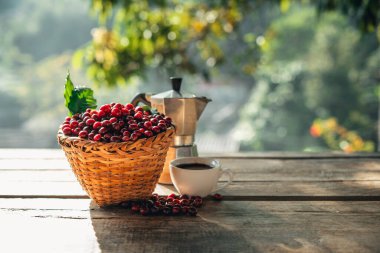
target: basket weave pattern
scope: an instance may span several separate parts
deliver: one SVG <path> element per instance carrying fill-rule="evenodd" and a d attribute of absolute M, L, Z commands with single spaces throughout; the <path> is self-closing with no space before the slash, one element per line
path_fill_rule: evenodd
<path fill-rule="evenodd" d="M 167 129 L 167 131 L 146 139 L 140 139 L 134 142 L 106 143 L 96 142 L 83 139 L 76 137 L 69 137 L 60 132 L 58 134 L 58 141 L 64 151 L 73 171 L 82 187 L 95 202 L 100 206 L 104 206 L 119 203 L 128 200 L 144 198 L 149 196 L 154 190 L 163 169 L 167 152 L 174 135 L 174 129 Z"/>

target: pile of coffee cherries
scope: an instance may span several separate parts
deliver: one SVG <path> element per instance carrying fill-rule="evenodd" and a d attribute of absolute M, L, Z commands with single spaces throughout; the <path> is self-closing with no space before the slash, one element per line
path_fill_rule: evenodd
<path fill-rule="evenodd" d="M 99 110 L 94 110 L 88 109 L 84 112 L 66 118 L 64 123 L 61 125 L 62 131 L 65 135 L 77 137 L 94 141 L 107 142 L 122 142 L 135 141 L 138 139 L 151 137 L 165 131 L 168 128 L 172 126 L 172 120 L 164 115 L 156 112 L 152 112 L 149 107 L 135 107 L 131 104 L 123 105 L 119 103 L 112 103 L 101 106 Z"/>
<path fill-rule="evenodd" d="M 196 216 L 199 208 L 203 205 L 203 199 L 199 196 L 177 195 L 173 193 L 167 196 L 160 196 L 154 192 L 150 198 L 142 200 L 134 200 L 123 202 L 120 205 L 125 208 L 130 209 L 133 213 L 137 213 L 145 216 L 148 215 L 155 215 L 176 216 L 183 215 L 192 216 Z M 222 196 L 219 194 L 214 194 L 211 198 L 218 201 L 222 199 Z"/>
<path fill-rule="evenodd" d="M 168 216 L 173 215 L 181 215 L 196 216 L 198 211 L 197 212 L 197 208 L 201 207 L 203 203 L 203 199 L 198 196 L 179 195 L 171 194 L 167 196 L 160 196 L 157 194 L 153 194 L 150 198 L 142 200 L 129 201 L 121 203 L 121 206 L 130 210 L 135 213 L 138 213 L 142 215 L 164 215 Z"/>

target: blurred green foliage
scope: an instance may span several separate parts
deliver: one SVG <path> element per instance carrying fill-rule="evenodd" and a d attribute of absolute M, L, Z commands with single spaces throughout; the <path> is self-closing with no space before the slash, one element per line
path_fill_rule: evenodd
<path fill-rule="evenodd" d="M 380 1 L 376 0 L 320 0 L 316 3 L 318 11 L 320 14 L 327 11 L 338 11 L 343 15 L 348 17 L 350 22 L 352 23 L 361 30 L 365 32 L 374 32 L 379 29 L 380 15 Z"/>
<path fill-rule="evenodd" d="M 88 31 L 97 24 L 94 19 L 83 17 L 88 11 L 85 5 L 67 0 L 41 0 L 37 1 L 31 0 L 18 0 L 14 1 L 0 1 L 0 47 L 5 50 L 0 50 L 0 66 L 19 67 L 26 64 L 30 64 L 37 61 L 42 60 L 47 57 L 64 53 L 70 50 L 74 50 L 88 42 L 92 38 L 88 32 L 84 33 L 83 31 Z M 70 12 L 64 11 L 69 9 Z"/>
<path fill-rule="evenodd" d="M 21 113 L 22 105 L 18 99 L 17 96 L 13 95 L 8 92 L 0 91 L 0 128 L 18 128 L 22 119 Z"/>
<path fill-rule="evenodd" d="M 374 34 L 361 35 L 359 31 L 350 26 L 344 17 L 333 12 L 324 14 L 323 19 L 317 19 L 312 8 L 300 10 L 294 7 L 286 14 L 273 21 L 267 32 L 268 45 L 262 52 L 261 63 L 254 76 L 257 84 L 241 115 L 238 132 L 245 133 L 246 137 L 240 136 L 244 142 L 245 149 L 268 150 L 296 150 L 302 147 L 324 146 L 320 140 L 312 139 L 309 133 L 309 127 L 316 118 L 336 117 L 341 124 L 347 128 L 356 130 L 359 135 L 366 139 L 377 140 L 377 128 L 378 99 L 375 92 L 379 84 L 378 76 L 378 68 L 380 62 L 378 42 Z"/>
<path fill-rule="evenodd" d="M 155 68 L 165 69 L 170 76 L 180 72 L 203 74 L 207 81 L 210 77 L 209 70 L 224 62 L 225 58 L 230 56 L 225 54 L 221 45 L 225 39 L 233 36 L 243 17 L 251 15 L 254 10 L 267 3 L 261 0 L 251 1 L 226 0 L 210 1 L 204 1 L 192 0 L 188 1 L 170 0 L 151 1 L 147 0 L 92 0 L 91 5 L 94 12 L 99 14 L 100 27 L 92 31 L 93 41 L 82 50 L 77 51 L 73 61 L 75 66 L 81 66 L 85 65 L 89 76 L 99 85 L 113 86 L 117 84 L 124 83 L 134 76 L 143 76 L 148 69 Z M 303 5 L 313 5 L 319 14 L 333 10 L 337 10 L 347 16 L 364 32 L 373 32 L 379 28 L 380 12 L 380 3 L 376 0 L 361 1 L 351 0 L 321 0 L 317 1 L 303 1 Z M 270 3 L 278 3 L 278 8 L 284 13 L 288 11 L 291 6 L 300 4 L 289 0 L 277 0 Z M 248 33 L 245 38 L 248 44 L 260 35 Z M 256 62 L 253 66 L 245 65 L 242 70 L 246 73 L 255 71 Z M 261 40 L 260 45 L 265 47 L 265 41 Z M 298 50 L 295 46 L 293 50 Z"/>
<path fill-rule="evenodd" d="M 88 65 L 87 70 L 89 75 L 96 83 L 110 86 L 127 81 L 134 76 L 143 76 L 149 68 L 163 68 L 171 74 L 184 70 L 189 73 L 203 73 L 207 76 L 208 69 L 223 61 L 224 55 L 220 46 L 220 42 L 233 31 L 236 25 L 240 21 L 242 13 L 241 6 L 236 0 L 222 1 L 224 4 L 194 1 L 152 1 L 144 0 L 120 1 L 111 1 L 93 0 L 92 5 L 93 10 L 99 12 L 102 26 L 92 31 L 93 40 L 86 48 L 78 51 L 74 57 L 74 65 L 82 66 L 83 61 Z M 112 18 L 112 29 L 105 27 L 107 18 Z"/>
<path fill-rule="evenodd" d="M 323 120 L 319 118 L 315 120 L 310 128 L 310 134 L 315 138 L 323 138 L 326 143 L 330 147 L 335 150 L 341 150 L 347 153 L 367 151 L 365 152 L 372 152 L 375 150 L 374 143 L 370 141 L 363 140 L 355 131 L 350 131 L 343 127 L 339 125 L 339 122 L 337 122 L 336 118 L 331 117 Z"/>

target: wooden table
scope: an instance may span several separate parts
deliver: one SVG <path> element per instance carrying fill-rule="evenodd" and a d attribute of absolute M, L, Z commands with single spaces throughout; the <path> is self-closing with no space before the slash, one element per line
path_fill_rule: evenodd
<path fill-rule="evenodd" d="M 236 174 L 233 184 L 221 192 L 226 198 L 221 202 L 206 200 L 197 217 L 146 217 L 133 214 L 122 208 L 100 209 L 89 200 L 76 181 L 61 150 L 0 150 L 0 252 L 186 252 L 380 252 L 380 154 L 359 155 L 303 154 L 277 154 L 273 153 L 253 154 L 252 156 L 218 157 L 225 167 L 231 168 Z M 172 188 L 158 185 L 157 191 L 162 194 L 170 193 Z"/>

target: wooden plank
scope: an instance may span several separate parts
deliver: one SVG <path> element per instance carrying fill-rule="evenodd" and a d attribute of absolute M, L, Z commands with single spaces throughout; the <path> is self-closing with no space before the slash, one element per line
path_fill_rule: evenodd
<path fill-rule="evenodd" d="M 8 182 L 4 183 L 4 182 L 0 184 L 0 198 L 4 197 L 8 198 L 17 196 L 24 197 L 32 198 L 39 197 L 45 197 L 82 198 L 87 196 L 86 192 L 83 190 L 78 182 Z M 161 195 L 168 195 L 176 191 L 173 186 L 158 185 L 156 187 L 155 192 Z"/>
<path fill-rule="evenodd" d="M 52 199 L 28 200 L 12 199 L 6 200 L 0 199 L 0 237 L 2 242 L 0 248 L 0 252 L 169 252 L 311 252 L 377 252 L 380 247 L 380 212 L 379 214 L 380 202 L 231 202 L 227 201 L 217 202 L 207 202 L 199 211 L 198 217 L 146 217 L 131 214 L 126 210 L 118 208 L 99 209 L 91 205 L 90 200 L 60 200 Z"/>
<path fill-rule="evenodd" d="M 281 170 L 277 170 L 269 168 L 267 170 L 268 176 L 264 170 L 257 168 L 250 170 L 242 168 L 232 168 L 234 175 L 234 181 L 238 182 L 249 181 L 259 182 L 278 181 L 297 181 L 301 182 L 314 181 L 343 181 L 380 180 L 380 171 L 366 169 L 362 167 L 355 170 L 348 170 L 340 169 L 332 170 L 328 168 L 317 171 L 310 171 L 310 175 L 305 175 L 306 171 L 302 168 L 297 170 L 302 170 L 303 175 L 297 173 L 290 168 Z M 32 182 L 39 181 L 37 182 L 45 181 L 50 182 L 71 181 L 69 182 L 76 181 L 75 175 L 68 167 L 67 169 L 57 170 L 52 169 L 50 170 L 0 170 L 0 182 Z M 227 181 L 227 176 L 222 176 L 221 181 Z"/>
<path fill-rule="evenodd" d="M 274 159 L 235 159 L 226 158 L 220 159 L 223 166 L 227 168 L 231 168 L 235 173 L 235 180 L 240 181 L 325 181 L 348 180 L 380 180 L 380 159 L 367 158 L 351 160 L 343 159 L 306 159 L 302 160 L 292 159 L 288 160 Z M 23 171 L 22 173 L 29 171 L 41 171 L 42 174 L 46 171 L 70 170 L 70 166 L 65 159 L 32 159 L 28 160 L 8 159 L 2 159 L 0 162 L 0 173 L 7 171 Z"/>
<path fill-rule="evenodd" d="M 259 210 L 263 208 L 270 212 L 286 213 L 293 212 L 308 212 L 312 213 L 323 212 L 329 214 L 339 214 L 343 215 L 347 213 L 358 214 L 358 215 L 372 213 L 380 215 L 379 209 L 380 205 L 380 201 L 358 202 L 353 201 L 349 202 L 333 201 L 311 201 L 297 202 L 279 201 L 275 202 L 267 201 L 262 201 L 258 202 L 252 201 L 215 201 L 207 199 L 200 209 L 200 213 L 216 212 L 220 214 L 227 213 L 231 214 L 232 210 L 237 210 L 243 208 L 235 214 L 240 214 L 244 213 L 245 207 L 249 207 L 247 215 L 253 210 L 250 209 Z M 89 210 L 92 214 L 96 214 L 96 218 L 112 218 L 123 217 L 130 214 L 126 209 L 119 207 L 115 207 L 99 208 L 94 202 L 89 199 L 61 199 L 57 198 L 53 199 L 41 198 L 35 199 L 13 198 L 6 199 L 0 198 L 0 212 L 7 215 L 12 213 L 21 215 L 25 214 L 26 217 L 34 217 L 27 212 L 46 212 L 52 214 L 51 212 L 68 212 L 65 218 L 89 218 Z M 71 212 L 80 212 L 80 216 L 71 216 Z M 140 219 L 139 216 L 132 215 L 135 218 Z M 379 219 L 374 221 L 380 222 Z"/>
<path fill-rule="evenodd" d="M 60 149 L 0 149 L 0 159 L 64 159 L 64 152 Z"/>
<path fill-rule="evenodd" d="M 22 171 L 29 170 L 65 170 L 70 169 L 70 166 L 66 159 L 62 158 L 63 159 L 48 159 L 35 158 L 31 159 L 0 159 L 0 171 L 3 170 L 24 170 Z"/>
<path fill-rule="evenodd" d="M 228 196 L 272 196 L 276 197 L 303 196 L 324 196 L 328 197 L 335 196 L 379 196 L 380 164 L 377 159 L 366 159 L 348 160 L 344 159 L 300 160 L 294 160 L 232 159 L 226 158 L 221 161 L 227 167 L 232 168 L 235 173 L 234 183 L 222 193 Z M 81 197 L 85 195 L 68 166 L 67 162 L 63 159 L 47 159 L 12 160 L 2 159 L 0 163 L 0 167 L 11 169 L 0 170 L 0 195 L 9 197 L 25 195 L 29 197 L 38 196 L 54 197 L 59 196 L 77 196 Z M 169 193 L 172 191 L 161 187 L 160 190 Z M 4 161 L 9 161 L 9 165 L 5 165 Z M 18 161 L 20 166 L 15 165 Z M 14 165 L 17 169 L 12 169 Z"/>
<path fill-rule="evenodd" d="M 249 158 L 262 159 L 302 159 L 327 159 L 342 158 L 346 159 L 367 158 L 380 158 L 380 152 L 372 153 L 368 152 L 354 153 L 346 153 L 338 151 L 322 152 L 297 152 L 287 151 L 283 152 L 273 151 L 265 151 L 263 152 L 250 152 L 228 153 L 222 153 L 214 154 L 216 153 L 206 154 L 202 154 L 199 156 L 204 156 L 218 158 L 222 158 L 245 159 Z"/>
<path fill-rule="evenodd" d="M 63 182 L 67 181 L 68 182 L 72 182 L 76 181 L 75 175 L 69 167 L 65 169 L 45 169 L 40 170 L 20 169 L 12 169 L 0 170 L 0 183 L 5 182 Z M 246 172 L 239 172 L 239 169 L 234 169 L 234 181 L 255 181 L 248 176 Z M 227 181 L 227 176 L 224 176 L 220 179 L 223 181 Z M 57 168 L 60 166 L 57 163 Z"/>
<path fill-rule="evenodd" d="M 363 200 L 374 199 L 365 197 L 375 197 L 380 199 L 380 180 L 375 181 L 371 180 L 364 180 L 360 181 L 344 181 L 314 182 L 310 181 L 306 182 L 290 181 L 286 182 L 282 181 L 266 182 L 234 182 L 223 190 L 217 191 L 226 197 L 231 197 L 230 199 L 237 197 L 244 197 L 244 199 L 259 200 L 276 200 L 280 199 L 287 200 L 297 200 L 297 198 L 288 198 L 291 197 L 313 197 L 313 199 L 322 199 L 329 200 L 334 199 L 349 200 L 362 198 Z M 60 181 L 51 182 L 45 181 L 34 181 L 8 182 L 0 181 L 0 197 L 8 197 L 6 198 L 16 197 L 82 197 L 87 196 L 80 186 L 78 182 L 74 181 L 70 182 Z M 167 195 L 173 192 L 176 192 L 173 186 L 162 185 L 158 184 L 155 191 L 161 195 Z M 298 198 L 298 200 L 304 200 L 304 198 Z M 338 198 L 330 198 L 332 197 L 340 197 Z"/>
<path fill-rule="evenodd" d="M 76 182 L 76 178 L 74 174 L 71 169 L 67 169 L 63 170 L 10 170 L 6 170 L 0 171 L 0 183 L 13 182 Z"/>
<path fill-rule="evenodd" d="M 272 159 L 276 158 L 281 159 L 297 159 L 334 158 L 380 158 L 380 152 L 372 153 L 351 153 L 351 154 L 340 152 L 335 151 L 327 152 L 287 152 L 269 151 L 264 152 L 245 152 L 221 154 L 201 154 L 201 156 L 205 156 L 221 158 L 227 157 L 232 158 L 259 158 Z M 64 152 L 60 149 L 8 149 L 0 148 L 0 159 L 31 159 L 36 158 L 53 159 L 57 159 L 64 158 Z"/>
<path fill-rule="evenodd" d="M 286 182 L 281 181 L 277 182 L 239 182 L 233 183 L 223 190 L 219 191 L 222 195 L 229 196 L 267 196 L 269 201 L 270 196 L 278 197 L 280 196 L 285 198 L 291 196 L 307 196 L 314 197 L 319 196 L 323 197 L 338 196 L 362 196 L 360 197 L 369 196 L 378 196 L 380 199 L 380 181 L 347 181 L 325 182 L 302 182 L 292 181 Z"/>
<path fill-rule="evenodd" d="M 293 159 L 286 160 L 276 159 L 233 159 L 225 158 L 220 160 L 223 166 L 227 168 L 230 168 L 238 173 L 241 177 L 248 178 L 253 181 L 310 181 L 363 180 L 371 179 L 376 180 L 380 179 L 380 160 L 367 158 L 351 160 L 343 159 L 305 159 L 301 160 Z"/>

